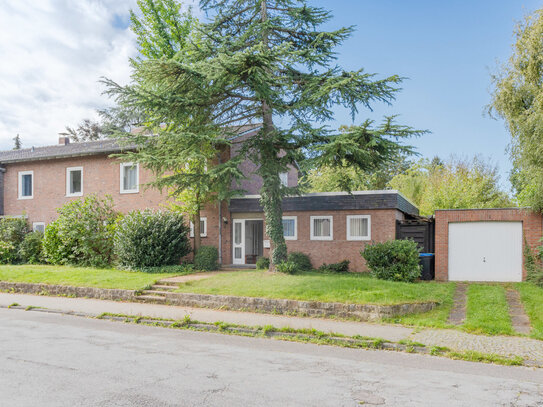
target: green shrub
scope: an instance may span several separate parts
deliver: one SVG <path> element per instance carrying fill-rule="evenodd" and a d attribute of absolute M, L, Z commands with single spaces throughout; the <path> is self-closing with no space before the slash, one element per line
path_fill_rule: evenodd
<path fill-rule="evenodd" d="M 58 219 L 47 226 L 44 237 L 43 247 L 46 260 L 53 264 L 70 264 L 82 266 L 105 267 L 112 263 L 113 257 L 113 239 L 115 231 L 115 222 L 118 215 L 113 209 L 113 203 L 111 197 L 99 198 L 94 195 L 90 195 L 82 199 L 71 201 L 58 209 L 59 215 Z"/>
<path fill-rule="evenodd" d="M 266 270 L 269 269 L 270 263 L 270 262 L 269 258 L 265 257 L 259 257 L 256 262 L 256 265 L 257 269 L 262 269 Z"/>
<path fill-rule="evenodd" d="M 209 271 L 218 269 L 218 260 L 219 256 L 217 248 L 213 246 L 201 246 L 198 250 L 194 258 L 194 268 L 198 270 L 205 270 Z"/>
<path fill-rule="evenodd" d="M 0 240 L 0 264 L 10 264 L 14 263 L 17 259 L 17 250 L 14 244 L 6 241 Z"/>
<path fill-rule="evenodd" d="M 525 240 L 524 256 L 524 260 L 526 272 L 526 281 L 533 283 L 543 288 L 543 269 L 541 266 L 541 261 L 539 257 L 529 245 Z M 541 254 L 541 247 L 539 251 Z"/>
<path fill-rule="evenodd" d="M 308 271 L 313 269 L 311 262 L 309 258 L 306 254 L 299 252 L 292 252 L 288 254 L 288 256 L 287 261 L 296 264 L 298 270 L 303 271 Z"/>
<path fill-rule="evenodd" d="M 43 245 L 42 245 L 44 234 L 38 231 L 34 231 L 36 232 L 31 232 L 26 235 L 22 243 L 20 244 L 18 252 L 19 257 L 23 262 L 31 264 L 38 264 L 44 262 L 43 251 Z"/>
<path fill-rule="evenodd" d="M 289 274 L 296 274 L 299 270 L 296 263 L 288 261 L 284 262 L 282 262 L 276 265 L 276 267 L 277 271 L 282 273 Z"/>
<path fill-rule="evenodd" d="M 120 267 L 131 269 L 139 269 L 147 267 L 157 267 L 169 265 L 179 265 L 181 258 L 190 253 L 191 247 L 188 237 L 189 229 L 185 222 L 183 215 L 177 212 L 143 210 L 145 211 L 133 211 L 118 220 L 114 241 L 115 254 Z"/>
<path fill-rule="evenodd" d="M 342 262 L 336 263 L 327 264 L 325 263 L 319 267 L 319 271 L 323 272 L 340 273 L 344 273 L 349 272 L 349 268 L 350 262 L 349 260 L 343 260 Z"/>
<path fill-rule="evenodd" d="M 412 282 L 421 276 L 421 267 L 419 264 L 419 252 L 416 243 L 412 240 L 392 240 L 386 242 L 367 245 L 361 253 L 364 258 L 372 276 L 379 279 L 395 281 Z"/>

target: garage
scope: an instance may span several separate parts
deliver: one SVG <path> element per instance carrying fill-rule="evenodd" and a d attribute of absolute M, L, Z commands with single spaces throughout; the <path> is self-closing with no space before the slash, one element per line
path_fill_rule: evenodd
<path fill-rule="evenodd" d="M 522 222 L 462 222 L 462 223 L 449 223 L 449 281 L 478 281 L 515 282 L 522 281 Z"/>
<path fill-rule="evenodd" d="M 435 210 L 435 276 L 437 281 L 467 281 L 510 282 L 522 281 L 526 279 L 526 271 L 524 267 L 524 248 L 526 244 L 535 250 L 541 245 L 541 239 L 543 235 L 543 215 L 528 208 L 486 208 L 484 209 L 459 209 Z"/>

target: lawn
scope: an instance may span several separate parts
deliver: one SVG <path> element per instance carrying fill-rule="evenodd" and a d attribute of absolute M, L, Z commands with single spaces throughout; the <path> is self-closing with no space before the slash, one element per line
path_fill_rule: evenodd
<path fill-rule="evenodd" d="M 0 281 L 36 283 L 78 286 L 105 288 L 114 288 L 140 290 L 154 283 L 162 278 L 186 273 L 149 273 L 126 271 L 114 269 L 103 269 L 79 267 L 43 265 L 2 265 L 0 268 Z"/>
<path fill-rule="evenodd" d="M 515 286 L 519 293 L 526 313 L 529 317 L 531 322 L 532 328 L 531 336 L 537 339 L 543 340 L 543 289 L 531 283 L 517 283 Z"/>
<path fill-rule="evenodd" d="M 514 334 L 509 314 L 504 285 L 492 285 L 472 284 L 468 287 L 467 298 L 467 304 L 466 321 L 463 325 L 463 329 L 469 332 L 489 334 L 493 335 L 498 334 L 504 334 L 509 335 Z"/>
<path fill-rule="evenodd" d="M 207 279 L 185 283 L 176 291 L 209 294 L 303 300 L 314 301 L 373 304 L 390 304 L 422 302 L 432 300 L 440 302 L 446 301 L 452 297 L 454 283 L 446 283 L 424 282 L 410 284 L 378 280 L 361 273 L 343 274 L 328 274 L 313 272 L 295 275 L 289 275 L 262 271 L 248 272 L 244 271 L 220 274 Z"/>

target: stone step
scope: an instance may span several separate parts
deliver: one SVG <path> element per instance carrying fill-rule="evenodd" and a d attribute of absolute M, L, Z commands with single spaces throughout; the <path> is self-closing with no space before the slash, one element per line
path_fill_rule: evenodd
<path fill-rule="evenodd" d="M 166 298 L 162 296 L 150 295 L 145 294 L 143 295 L 137 296 L 136 299 L 138 301 L 145 302 L 160 303 L 164 303 L 166 300 Z"/>
<path fill-rule="evenodd" d="M 176 289 L 177 289 L 178 285 L 160 285 L 156 284 L 156 285 L 151 286 L 151 290 L 156 291 L 172 291 Z"/>
<path fill-rule="evenodd" d="M 158 280 L 156 284 L 158 285 L 167 286 L 178 287 L 179 285 L 179 283 L 174 281 Z"/>
<path fill-rule="evenodd" d="M 159 290 L 149 289 L 151 290 L 145 290 L 142 292 L 144 296 L 145 295 L 153 295 L 157 296 L 164 297 L 166 293 L 165 291 Z"/>

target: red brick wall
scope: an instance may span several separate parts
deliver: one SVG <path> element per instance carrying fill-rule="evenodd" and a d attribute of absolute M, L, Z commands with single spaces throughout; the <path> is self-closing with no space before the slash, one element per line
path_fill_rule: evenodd
<path fill-rule="evenodd" d="M 283 216 L 297 216 L 297 240 L 286 240 L 288 252 L 296 251 L 303 252 L 309 256 L 314 267 L 318 267 L 324 263 L 335 263 L 346 259 L 351 261 L 350 270 L 360 272 L 367 271 L 364 260 L 360 254 L 366 244 L 373 242 L 380 242 L 395 239 L 396 231 L 396 220 L 403 217 L 402 213 L 396 210 L 362 210 L 326 211 L 312 211 L 284 212 Z M 371 241 L 353 241 L 347 240 L 346 231 L 346 215 L 371 215 Z M 318 215 L 333 216 L 333 240 L 310 240 L 310 217 Z M 228 241 L 228 258 L 231 263 L 231 248 L 230 241 Z M 264 256 L 269 257 L 270 249 L 264 249 Z M 231 233 L 230 228 L 231 222 L 229 222 L 228 238 L 230 239 Z M 263 214 L 255 214 L 255 219 Z"/>
<path fill-rule="evenodd" d="M 448 247 L 449 223 L 455 222 L 496 221 L 521 221 L 523 224 L 523 239 L 533 248 L 537 247 L 543 234 L 543 220 L 541 215 L 524 209 L 470 209 L 466 210 L 439 210 L 435 212 L 435 258 L 436 280 L 443 281 L 448 281 Z M 526 276 L 526 271 L 523 267 L 523 280 Z"/>

